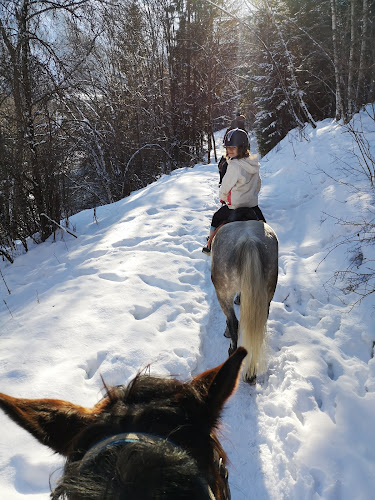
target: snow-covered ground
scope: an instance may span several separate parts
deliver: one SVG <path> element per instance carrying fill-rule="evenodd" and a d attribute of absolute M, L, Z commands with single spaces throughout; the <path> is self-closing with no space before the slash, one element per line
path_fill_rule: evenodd
<path fill-rule="evenodd" d="M 279 280 L 268 323 L 268 370 L 254 388 L 242 382 L 225 409 L 222 422 L 222 443 L 230 458 L 230 482 L 233 500 L 374 499 L 375 486 L 375 361 L 372 357 L 375 338 L 374 294 L 352 310 L 348 306 L 358 298 L 352 294 L 343 295 L 330 285 L 334 271 L 348 268 L 348 246 L 336 244 L 354 232 L 355 226 L 339 224 L 335 218 L 360 220 L 373 203 L 371 194 L 356 195 L 350 186 L 367 187 L 351 154 L 352 140 L 339 124 L 327 119 L 314 130 L 308 127 L 301 142 L 294 131 L 261 161 L 263 183 L 259 205 L 280 239 Z M 70 222 L 79 238 L 59 233 L 56 242 L 50 240 L 17 257 L 13 266 L 3 262 L 0 266 L 11 295 L 0 277 L 0 391 L 14 396 L 59 398 L 92 407 L 102 395 L 102 376 L 107 384 L 125 384 L 151 362 L 151 373 L 187 379 L 226 360 L 229 339 L 224 338 L 225 321 L 210 280 L 210 260 L 201 252 L 213 213 L 219 205 L 217 164 L 180 169 L 115 204 L 98 208 L 96 221 L 92 209 L 73 216 Z M 60 475 L 63 461 L 0 413 L 0 498 L 6 500 L 47 499 L 50 487 Z M 371 266 L 375 249 L 363 246 L 359 272 Z M 375 123 L 362 115 L 364 125 L 375 147 Z"/>

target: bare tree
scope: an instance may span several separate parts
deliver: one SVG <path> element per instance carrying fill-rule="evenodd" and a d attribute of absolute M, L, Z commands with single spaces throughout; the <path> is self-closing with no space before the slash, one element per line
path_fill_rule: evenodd
<path fill-rule="evenodd" d="M 277 32 L 282 46 L 284 50 L 284 55 L 288 65 L 288 69 L 290 76 L 291 85 L 293 93 L 293 97 L 295 98 L 299 105 L 302 115 L 307 122 L 315 128 L 316 128 L 316 123 L 310 112 L 303 96 L 303 92 L 300 88 L 296 76 L 296 71 L 294 63 L 292 54 L 285 40 L 279 25 L 276 20 L 274 11 L 267 0 L 264 0 L 267 8 L 271 15 L 272 21 L 275 28 Z M 297 118 L 297 123 L 301 121 Z"/>
<path fill-rule="evenodd" d="M 355 104 L 354 100 L 355 96 L 354 87 L 354 62 L 356 43 L 356 37 L 357 33 L 356 26 L 357 21 L 356 14 L 356 0 L 351 0 L 351 9 L 350 22 L 351 26 L 350 39 L 350 51 L 348 65 L 347 102 L 348 100 L 348 117 L 351 118 L 353 114 L 353 109 L 355 108 Z"/>
<path fill-rule="evenodd" d="M 62 210 L 59 177 L 63 163 L 63 150 L 60 146 L 59 125 L 56 121 L 57 103 L 62 93 L 68 91 L 72 76 L 82 61 L 81 57 L 66 57 L 61 37 L 56 39 L 51 28 L 56 21 L 61 29 L 64 25 L 64 20 L 68 15 L 83 26 L 82 13 L 94 7 L 94 2 L 87 0 L 0 0 L 0 55 L 8 70 L 1 73 L 3 93 L 0 110 L 2 125 L 6 124 L 7 136 L 5 140 L 9 158 L 8 167 L 12 179 L 12 183 L 7 210 L 9 217 L 7 229 L 11 239 L 20 239 L 27 250 L 26 237 L 38 232 L 42 240 L 48 237 L 52 230 L 47 218 L 41 217 L 41 213 L 48 213 L 55 221 L 60 219 Z"/>
<path fill-rule="evenodd" d="M 356 91 L 356 101 L 357 105 L 364 102 L 363 99 L 363 89 L 362 89 L 364 78 L 365 72 L 365 68 L 366 52 L 369 40 L 368 39 L 369 15 L 369 9 L 368 0 L 363 0 L 362 7 L 362 30 L 361 43 L 359 63 L 358 74 L 357 86 Z"/>
<path fill-rule="evenodd" d="M 341 58 L 339 52 L 339 37 L 337 25 L 337 18 L 338 14 L 337 9 L 337 4 L 336 0 L 330 0 L 331 9 L 332 31 L 332 36 L 334 59 L 335 80 L 336 88 L 336 110 L 335 114 L 336 120 L 343 119 L 345 114 L 344 109 L 344 103 L 342 93 L 342 77 Z"/>

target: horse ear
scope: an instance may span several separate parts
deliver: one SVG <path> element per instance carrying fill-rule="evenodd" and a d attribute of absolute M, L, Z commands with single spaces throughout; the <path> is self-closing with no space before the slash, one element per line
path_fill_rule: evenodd
<path fill-rule="evenodd" d="M 67 455 L 67 448 L 71 440 L 84 428 L 95 420 L 97 415 L 97 406 L 91 410 L 65 401 L 49 399 L 30 399 L 16 398 L 0 393 L 0 407 L 11 419 L 30 433 L 39 441 L 43 444 L 51 448 L 55 451 L 63 455 Z"/>
<path fill-rule="evenodd" d="M 207 371 L 196 377 L 192 382 L 193 385 L 200 390 L 202 395 L 206 401 L 215 417 L 218 416 L 226 401 L 234 391 L 237 385 L 239 377 L 241 365 L 243 360 L 247 354 L 247 350 L 240 346 L 225 362 L 217 367 Z"/>

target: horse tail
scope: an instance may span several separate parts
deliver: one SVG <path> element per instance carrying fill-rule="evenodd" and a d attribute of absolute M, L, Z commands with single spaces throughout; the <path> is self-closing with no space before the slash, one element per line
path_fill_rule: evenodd
<path fill-rule="evenodd" d="M 268 313 L 268 299 L 267 286 L 264 274 L 264 267 L 257 239 L 246 239 L 241 242 L 238 256 L 241 272 L 240 320 L 240 325 L 241 345 L 247 349 L 248 355 L 245 360 L 244 375 L 246 379 L 252 379 L 256 374 L 258 370 L 262 372 L 263 366 L 263 344 L 265 336 Z"/>

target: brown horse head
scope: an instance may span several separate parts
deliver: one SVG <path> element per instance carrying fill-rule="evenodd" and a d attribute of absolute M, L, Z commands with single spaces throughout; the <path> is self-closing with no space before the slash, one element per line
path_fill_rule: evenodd
<path fill-rule="evenodd" d="M 245 348 L 239 348 L 227 361 L 185 383 L 174 379 L 159 378 L 140 374 L 127 386 L 120 386 L 109 389 L 105 398 L 90 409 L 64 401 L 49 399 L 22 399 L 0 394 L 0 407 L 18 424 L 29 432 L 39 441 L 67 458 L 63 477 L 50 497 L 54 499 L 66 498 L 79 500 L 110 499 L 171 499 L 224 500 L 229 498 L 229 488 L 227 483 L 226 456 L 217 438 L 216 431 L 223 406 L 235 389 L 242 361 L 246 354 Z"/>

